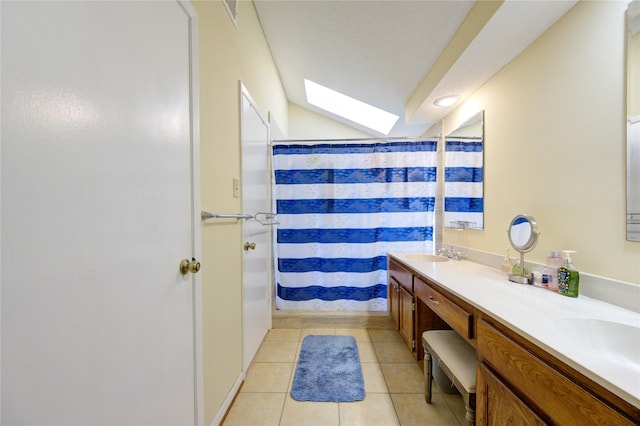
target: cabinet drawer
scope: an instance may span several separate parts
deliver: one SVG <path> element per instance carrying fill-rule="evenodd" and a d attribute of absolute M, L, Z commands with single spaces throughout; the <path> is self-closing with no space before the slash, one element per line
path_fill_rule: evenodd
<path fill-rule="evenodd" d="M 632 425 L 631 421 L 574 383 L 568 378 L 550 366 L 487 322 L 481 319 L 478 321 L 477 342 L 478 359 L 487 364 L 507 386 L 532 407 L 535 407 L 558 424 L 595 425 Z"/>
<path fill-rule="evenodd" d="M 397 283 L 401 285 L 411 293 L 413 294 L 413 274 L 402 266 L 391 259 L 389 259 L 388 270 L 388 275 L 394 279 L 395 279 Z"/>
<path fill-rule="evenodd" d="M 416 276 L 414 290 L 416 296 L 428 307 L 432 310 L 452 327 L 456 331 L 463 337 L 467 339 L 473 339 L 473 315 L 466 310 L 450 300 L 419 277 Z"/>

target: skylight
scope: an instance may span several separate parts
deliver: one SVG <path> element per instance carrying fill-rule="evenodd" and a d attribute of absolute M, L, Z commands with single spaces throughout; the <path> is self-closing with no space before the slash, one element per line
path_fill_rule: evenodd
<path fill-rule="evenodd" d="M 306 79 L 304 81 L 306 90 L 307 100 L 310 104 L 342 117 L 383 134 L 387 136 L 399 118 L 398 116 L 338 92 Z"/>

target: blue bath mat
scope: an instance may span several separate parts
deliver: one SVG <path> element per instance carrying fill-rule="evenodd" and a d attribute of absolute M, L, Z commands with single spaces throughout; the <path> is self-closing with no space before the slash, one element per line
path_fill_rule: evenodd
<path fill-rule="evenodd" d="M 295 375 L 291 392 L 291 396 L 294 400 L 301 401 L 330 402 L 346 402 L 363 400 L 365 396 L 364 383 L 360 360 L 355 338 L 351 336 L 319 335 L 309 335 L 304 338 Z"/>

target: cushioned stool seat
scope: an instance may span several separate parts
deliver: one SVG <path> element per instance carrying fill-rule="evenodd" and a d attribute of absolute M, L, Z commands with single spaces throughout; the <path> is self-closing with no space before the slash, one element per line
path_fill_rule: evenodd
<path fill-rule="evenodd" d="M 431 330 L 423 332 L 422 339 L 424 350 L 425 399 L 427 403 L 431 404 L 432 388 L 432 357 L 436 359 L 440 367 L 463 397 L 466 410 L 466 418 L 469 424 L 475 424 L 476 365 L 476 350 L 453 330 Z"/>

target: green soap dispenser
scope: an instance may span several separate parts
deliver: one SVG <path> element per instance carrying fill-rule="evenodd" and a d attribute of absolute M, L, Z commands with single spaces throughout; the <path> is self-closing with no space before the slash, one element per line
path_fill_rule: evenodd
<path fill-rule="evenodd" d="M 558 270 L 558 293 L 570 297 L 578 297 L 579 293 L 579 271 L 574 268 L 571 261 L 571 253 L 576 253 L 576 251 L 570 250 L 563 250 L 563 265 Z"/>

